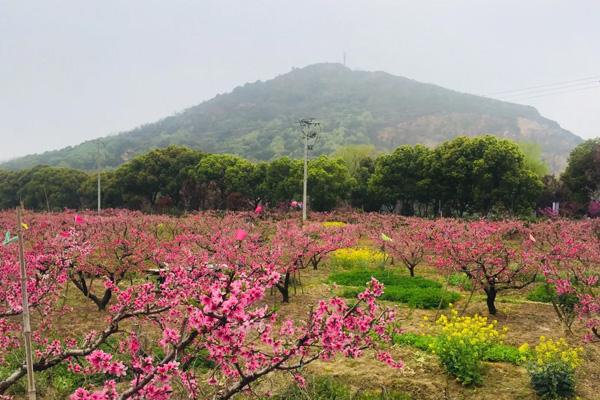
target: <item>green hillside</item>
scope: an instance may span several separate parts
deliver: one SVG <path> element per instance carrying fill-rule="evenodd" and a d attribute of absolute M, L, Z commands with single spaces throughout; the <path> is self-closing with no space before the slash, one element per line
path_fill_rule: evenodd
<path fill-rule="evenodd" d="M 419 143 L 433 145 L 459 135 L 475 135 L 485 133 L 516 140 L 539 143 L 545 159 L 553 172 L 564 168 L 569 151 L 582 141 L 579 137 L 563 129 L 555 122 L 542 117 L 534 108 L 458 92 L 382 72 L 354 71 L 339 64 L 317 64 L 298 69 L 264 82 L 249 83 L 177 114 L 117 135 L 104 138 L 104 165 L 113 167 L 151 148 L 177 144 L 185 145 L 208 152 L 225 152 L 238 154 L 251 159 L 266 160 L 285 155 L 296 157 L 301 155 L 301 145 L 296 125 L 298 118 L 315 117 L 322 122 L 322 138 L 315 148 L 316 153 L 329 153 L 344 144 L 370 143 L 383 150 L 389 150 L 403 144 Z M 89 141 L 76 146 L 20 158 L 1 164 L 6 168 L 25 168 L 40 164 L 66 166 L 83 169 L 94 169 L 96 162 L 96 141 Z"/>

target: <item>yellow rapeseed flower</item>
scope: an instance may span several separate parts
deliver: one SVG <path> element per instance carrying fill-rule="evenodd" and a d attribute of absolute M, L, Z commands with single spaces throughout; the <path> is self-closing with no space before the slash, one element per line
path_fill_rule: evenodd
<path fill-rule="evenodd" d="M 385 255 L 383 252 L 367 248 L 342 248 L 333 252 L 331 257 L 334 262 L 340 265 L 344 265 L 350 267 L 354 267 L 362 265 L 375 265 L 383 263 L 385 259 Z"/>
<path fill-rule="evenodd" d="M 530 349 L 529 344 L 527 343 L 523 343 L 520 347 L 519 345 L 518 351 L 521 353 L 525 353 L 529 351 Z"/>
<path fill-rule="evenodd" d="M 583 350 L 581 347 L 571 348 L 564 338 L 561 338 L 555 341 L 551 339 L 541 336 L 538 344 L 534 350 L 536 367 L 543 367 L 547 365 L 558 363 L 563 363 L 574 369 L 581 365 L 582 361 L 581 357 Z"/>
<path fill-rule="evenodd" d="M 343 227 L 347 224 L 345 222 L 339 221 L 327 221 L 322 223 L 322 226 L 328 228 L 334 228 Z"/>

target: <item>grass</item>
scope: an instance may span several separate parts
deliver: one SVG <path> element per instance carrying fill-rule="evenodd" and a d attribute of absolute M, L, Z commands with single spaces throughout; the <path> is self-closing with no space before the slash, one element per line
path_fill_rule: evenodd
<path fill-rule="evenodd" d="M 460 297 L 459 293 L 452 292 L 437 288 L 411 288 L 391 286 L 387 286 L 383 294 L 380 298 L 382 300 L 407 304 L 412 307 L 422 309 L 434 309 L 440 307 L 444 309 L 451 303 L 456 302 Z M 362 290 L 354 288 L 349 288 L 342 291 L 342 296 L 348 298 L 354 298 Z"/>
<path fill-rule="evenodd" d="M 473 286 L 470 278 L 463 273 L 453 273 L 449 276 L 448 281 L 448 283 L 452 286 L 458 287 L 468 291 L 472 290 Z"/>
<path fill-rule="evenodd" d="M 96 374 L 86 375 L 75 373 L 69 370 L 66 364 L 60 364 L 44 371 L 36 371 L 35 375 L 37 392 L 43 399 L 50 400 L 61 400 L 65 399 L 79 387 L 88 384 L 92 384 L 100 387 L 106 379 L 106 374 Z M 24 358 L 24 352 L 20 349 L 4 353 L 5 362 L 0 365 L 0 380 L 4 379 L 10 375 L 13 371 L 21 366 Z M 207 359 L 208 355 L 208 350 L 202 349 L 196 352 L 189 360 L 189 368 L 201 372 L 214 367 L 214 363 Z M 10 387 L 6 394 L 16 396 L 24 397 L 27 392 L 27 383 L 26 379 L 20 379 L 16 384 Z M 116 338 L 109 338 L 107 342 L 99 348 L 102 350 L 108 351 L 119 346 Z M 152 352 L 160 359 L 164 357 L 163 349 L 157 345 Z M 132 379 L 131 372 L 128 370 L 126 378 Z"/>
<path fill-rule="evenodd" d="M 503 344 L 497 344 L 492 346 L 484 356 L 484 361 L 495 362 L 504 362 L 518 365 L 522 355 L 516 347 Z M 413 347 L 426 352 L 430 352 L 430 344 L 435 340 L 435 336 L 427 335 L 422 335 L 411 333 L 405 333 L 403 334 L 395 335 L 393 339 L 394 344 Z"/>
<path fill-rule="evenodd" d="M 339 380 L 334 378 L 321 376 L 310 376 L 306 378 L 307 384 L 305 388 L 301 388 L 294 384 L 290 385 L 283 393 L 271 398 L 277 400 L 373 400 L 412 400 L 411 396 L 405 393 L 399 392 L 393 390 L 365 391 L 354 392 L 350 387 Z"/>
<path fill-rule="evenodd" d="M 78 387 L 82 385 L 86 382 L 86 378 L 80 374 L 76 374 L 68 370 L 67 365 L 62 364 L 45 371 L 37 372 L 35 376 L 37 393 L 45 399 L 65 399 Z M 24 355 L 22 351 L 15 351 L 5 355 L 7 362 L 0 367 L 0 379 L 4 379 L 17 368 L 21 366 Z M 27 384 L 25 379 L 21 379 L 4 394 L 16 396 L 25 396 L 27 392 Z M 92 377 L 96 383 L 100 383 L 101 379 L 97 377 Z"/>
<path fill-rule="evenodd" d="M 371 280 L 371 276 L 375 278 L 385 285 L 384 294 L 380 297 L 383 300 L 407 304 L 412 307 L 424 309 L 431 309 L 439 307 L 446 308 L 449 304 L 457 301 L 460 297 L 459 293 L 444 290 L 439 282 L 417 276 L 415 277 L 400 274 L 392 270 L 370 269 L 354 269 L 350 270 L 332 273 L 329 277 L 329 281 L 348 287 L 343 290 L 341 294 L 343 297 L 352 298 L 362 291 L 365 284 Z"/>
<path fill-rule="evenodd" d="M 334 282 L 340 285 L 351 286 L 358 286 L 362 287 L 374 277 L 380 282 L 387 286 L 392 286 L 406 288 L 440 288 L 443 286 L 438 282 L 418 276 L 412 277 L 401 274 L 391 269 L 354 269 L 352 270 L 332 273 L 329 277 L 330 282 Z"/>
<path fill-rule="evenodd" d="M 536 287 L 528 293 L 527 298 L 528 300 L 546 303 L 551 303 L 556 296 L 556 292 L 550 285 L 546 284 L 536 285 Z"/>

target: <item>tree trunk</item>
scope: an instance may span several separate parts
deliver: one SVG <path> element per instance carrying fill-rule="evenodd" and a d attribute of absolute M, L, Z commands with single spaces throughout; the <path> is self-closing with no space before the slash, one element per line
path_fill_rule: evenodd
<path fill-rule="evenodd" d="M 318 268 L 319 262 L 320 264 L 321 257 L 312 256 L 310 261 L 312 266 L 313 266 L 313 270 L 317 270 Z"/>
<path fill-rule="evenodd" d="M 99 303 L 97 303 L 99 310 L 101 311 L 105 310 L 112 296 L 112 290 L 110 289 L 106 289 L 102 298 Z"/>
<path fill-rule="evenodd" d="M 289 303 L 289 291 L 290 277 L 290 273 L 286 271 L 285 277 L 283 282 L 279 282 L 276 286 L 277 288 L 280 292 L 282 296 L 282 302 L 285 303 Z"/>
<path fill-rule="evenodd" d="M 94 302 L 98 308 L 99 312 L 105 310 L 112 296 L 112 289 L 105 289 L 103 296 L 100 298 L 91 292 L 92 288 L 88 286 L 85 279 L 85 275 L 81 272 L 77 272 L 77 275 L 71 275 L 71 280 L 76 287 L 82 292 L 84 296 L 88 298 Z"/>
<path fill-rule="evenodd" d="M 487 296 L 486 301 L 488 309 L 490 315 L 496 315 L 497 311 L 497 310 L 495 306 L 495 301 L 497 293 L 497 289 L 493 286 L 489 286 L 484 289 L 486 296 Z"/>

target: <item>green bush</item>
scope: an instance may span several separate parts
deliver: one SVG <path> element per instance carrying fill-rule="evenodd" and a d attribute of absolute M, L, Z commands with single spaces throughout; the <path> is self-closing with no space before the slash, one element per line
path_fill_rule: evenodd
<path fill-rule="evenodd" d="M 534 390 L 541 398 L 548 399 L 557 399 L 574 397 L 575 389 L 575 377 L 572 370 L 564 364 L 560 363 L 551 364 L 535 370 L 530 370 L 531 385 Z"/>

